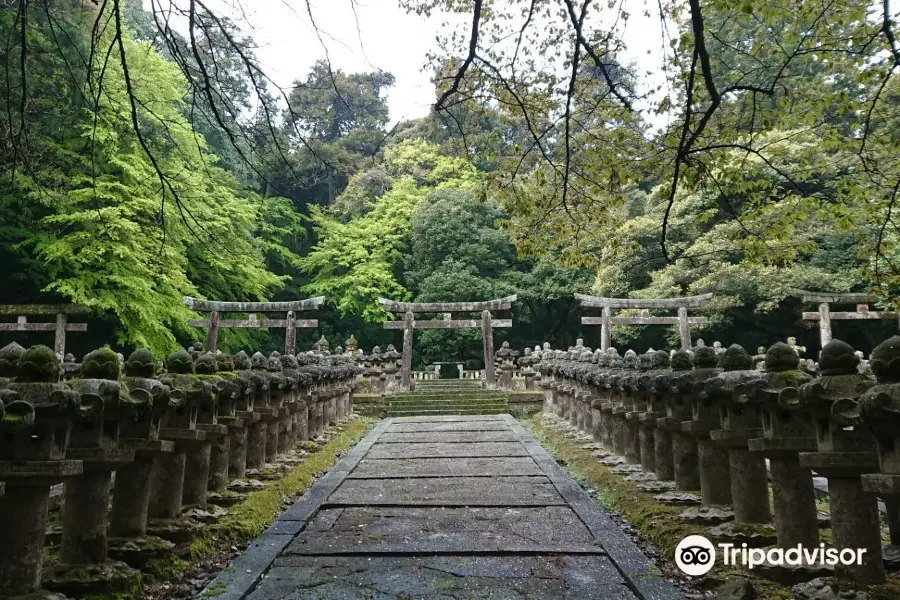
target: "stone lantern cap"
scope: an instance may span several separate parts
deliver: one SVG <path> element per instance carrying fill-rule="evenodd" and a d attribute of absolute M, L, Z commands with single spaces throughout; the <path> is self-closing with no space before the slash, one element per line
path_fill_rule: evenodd
<path fill-rule="evenodd" d="M 869 429 L 873 432 L 877 448 L 880 470 L 884 474 L 890 475 L 896 489 L 893 493 L 900 493 L 900 336 L 894 336 L 880 344 L 873 350 L 870 359 L 871 367 L 877 378 L 877 384 L 862 395 L 859 400 L 862 415 Z"/>
<path fill-rule="evenodd" d="M 12 479 L 26 476 L 27 469 L 20 469 L 16 464 L 37 461 L 55 461 L 34 473 L 35 477 L 45 476 L 51 479 L 50 484 L 57 483 L 57 478 L 70 474 L 81 473 L 81 464 L 64 461 L 73 417 L 78 413 L 80 407 L 78 394 L 58 381 L 61 368 L 59 361 L 53 350 L 46 346 L 39 345 L 22 352 L 15 366 L 18 376 L 15 381 L 3 382 L 0 386 L 0 430 L 4 435 L 4 443 L 0 445 L 0 479 Z"/>

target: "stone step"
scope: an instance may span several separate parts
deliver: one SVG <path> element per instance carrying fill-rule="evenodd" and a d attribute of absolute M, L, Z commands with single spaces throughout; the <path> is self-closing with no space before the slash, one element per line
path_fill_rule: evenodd
<path fill-rule="evenodd" d="M 430 391 L 427 393 L 411 393 L 393 394 L 388 396 L 389 399 L 406 399 L 410 398 L 419 399 L 446 398 L 456 399 L 459 398 L 479 398 L 483 397 L 502 398 L 506 398 L 510 394 L 499 392 L 495 392 L 480 390 L 472 390 L 474 391 L 456 392 L 444 392 Z"/>
<path fill-rule="evenodd" d="M 479 398 L 451 399 L 444 398 L 442 399 L 430 399 L 426 400 L 418 399 L 411 399 L 391 400 L 387 403 L 391 406 L 400 406 L 413 405 L 422 406 L 447 404 L 447 405 L 470 404 L 509 404 L 508 400 L 504 398 L 477 397 Z"/>
<path fill-rule="evenodd" d="M 397 417 L 408 416 L 432 416 L 455 415 L 484 415 L 505 414 L 509 412 L 508 407 L 489 407 L 485 408 L 463 409 L 433 410 L 435 409 L 422 410 L 388 410 L 389 416 Z"/>
<path fill-rule="evenodd" d="M 482 386 L 480 382 L 473 382 L 449 380 L 445 382 L 439 381 L 424 382 L 426 381 L 413 382 L 413 386 L 418 389 L 433 388 L 457 387 L 464 388 L 481 388 Z"/>
<path fill-rule="evenodd" d="M 392 405 L 387 408 L 392 411 L 402 410 L 460 410 L 479 409 L 487 407 L 489 408 L 508 409 L 510 405 L 505 403 L 474 403 L 470 404 L 439 404 L 417 405 Z"/>

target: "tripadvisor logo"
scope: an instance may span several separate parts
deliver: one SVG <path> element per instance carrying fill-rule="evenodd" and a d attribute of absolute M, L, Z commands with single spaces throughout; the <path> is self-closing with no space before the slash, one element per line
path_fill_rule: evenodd
<path fill-rule="evenodd" d="M 721 552 L 722 564 L 726 566 L 742 565 L 750 569 L 765 564 L 776 566 L 826 565 L 831 566 L 840 565 L 844 566 L 861 565 L 867 549 L 848 549 L 826 548 L 824 544 L 814 548 L 805 548 L 801 545 L 785 549 L 781 548 L 751 548 L 745 543 L 738 547 L 730 543 L 721 543 L 717 545 Z M 676 546 L 675 557 L 676 564 L 683 573 L 692 576 L 700 576 L 709 572 L 715 564 L 717 550 L 710 540 L 703 536 L 693 535 L 685 538 Z"/>

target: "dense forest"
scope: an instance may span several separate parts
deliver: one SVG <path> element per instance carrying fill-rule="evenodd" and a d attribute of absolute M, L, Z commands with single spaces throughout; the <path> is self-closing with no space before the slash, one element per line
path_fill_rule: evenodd
<path fill-rule="evenodd" d="M 890 305 L 900 282 L 897 207 L 900 184 L 900 60 L 889 4 L 703 2 L 663 3 L 661 44 L 667 47 L 664 93 L 648 94 L 635 65 L 617 62 L 622 41 L 588 25 L 592 11 L 625 12 L 621 6 L 521 0 L 490 7 L 474 2 L 402 0 L 402 6 L 422 14 L 440 10 L 471 17 L 471 27 L 448 32 L 429 61 L 434 74 L 436 110 L 419 120 L 394 122 L 386 102 L 395 78 L 382 71 L 347 73 L 322 60 L 285 90 L 273 84 L 254 55 L 255 42 L 242 27 L 198 2 L 182 2 L 180 29 L 137 1 L 5 0 L 0 3 L 0 62 L 0 293 L 0 303 L 68 302 L 90 306 L 89 333 L 70 336 L 75 354 L 104 342 L 165 352 L 203 338 L 181 297 L 250 301 L 327 297 L 318 333 L 305 332 L 304 346 L 323 333 L 334 347 L 353 334 L 363 348 L 400 341 L 397 332 L 383 331 L 378 297 L 432 301 L 482 300 L 518 293 L 513 328 L 496 334 L 517 347 L 545 342 L 565 347 L 579 337 L 597 346 L 598 328 L 581 326 L 573 292 L 612 296 L 665 297 L 714 292 L 702 338 L 756 347 L 793 334 L 816 351 L 818 335 L 800 320 L 804 309 L 789 290 L 873 291 Z M 481 356 L 479 330 L 417 333 L 417 362 Z M 615 345 L 673 347 L 678 331 L 623 326 L 614 332 Z M 222 349 L 281 347 L 280 331 L 229 330 L 220 337 Z M 836 325 L 834 335 L 869 350 L 896 322 Z"/>

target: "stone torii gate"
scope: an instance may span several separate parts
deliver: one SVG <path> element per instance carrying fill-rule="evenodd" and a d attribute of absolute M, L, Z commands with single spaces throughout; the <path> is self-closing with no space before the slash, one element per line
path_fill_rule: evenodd
<path fill-rule="evenodd" d="M 832 338 L 832 329 L 831 320 L 900 320 L 899 312 L 889 311 L 870 311 L 868 305 L 878 301 L 879 297 L 858 293 L 845 293 L 815 292 L 795 289 L 790 292 L 796 297 L 800 298 L 802 303 L 818 304 L 818 312 L 803 312 L 802 319 L 808 321 L 818 321 L 819 325 L 821 346 L 824 347 Z M 855 304 L 857 310 L 832 312 L 830 304 L 846 305 Z"/>
<path fill-rule="evenodd" d="M 208 329 L 206 345 L 206 351 L 215 353 L 217 346 L 218 332 L 220 328 L 286 328 L 285 347 L 285 354 L 295 355 L 296 345 L 296 328 L 318 328 L 318 319 L 296 319 L 294 313 L 317 309 L 324 303 L 325 297 L 318 297 L 301 300 L 277 302 L 230 302 L 203 300 L 190 297 L 183 297 L 184 303 L 193 311 L 210 313 L 208 319 L 192 319 L 187 322 L 190 326 L 204 327 Z M 220 320 L 220 313 L 235 313 L 249 313 L 247 320 Z M 285 313 L 284 318 L 258 319 L 255 313 Z"/>
<path fill-rule="evenodd" d="M 581 318 L 581 323 L 587 325 L 601 325 L 601 350 L 607 350 L 611 344 L 611 330 L 613 325 L 678 325 L 682 349 L 689 349 L 691 345 L 690 325 L 706 324 L 709 320 L 705 317 L 688 317 L 688 308 L 702 307 L 713 297 L 713 293 L 677 298 L 657 299 L 608 298 L 575 293 L 575 297 L 582 307 L 602 309 L 602 317 L 585 316 Z M 634 317 L 612 317 L 613 309 L 662 309 L 677 310 L 677 316 L 651 316 L 647 314 Z"/>
<path fill-rule="evenodd" d="M 384 329 L 404 329 L 402 356 L 401 389 L 409 390 L 410 384 L 412 364 L 413 333 L 415 329 L 447 329 L 478 328 L 482 329 L 483 335 L 485 370 L 485 385 L 492 388 L 495 384 L 493 336 L 492 328 L 508 328 L 512 326 L 512 319 L 493 319 L 491 311 L 509 310 L 517 298 L 516 294 L 503 298 L 478 302 L 421 303 L 409 302 L 399 302 L 383 298 L 378 298 L 378 303 L 387 310 L 394 313 L 404 313 L 404 321 L 388 321 L 384 323 Z M 453 312 L 481 313 L 481 319 L 452 319 Z M 415 313 L 441 313 L 443 317 L 439 319 L 425 320 L 415 320 Z"/>
<path fill-rule="evenodd" d="M 15 331 L 20 332 L 43 331 L 55 331 L 54 353 L 62 360 L 65 355 L 66 332 L 71 331 L 83 332 L 87 331 L 87 323 L 68 323 L 68 317 L 75 315 L 86 315 L 90 312 L 87 307 L 79 305 L 48 305 L 35 304 L 31 305 L 0 305 L 0 315 L 17 315 L 17 323 L 0 323 L 0 331 Z M 55 323 L 40 323 L 28 322 L 28 315 L 39 316 L 55 316 Z"/>

